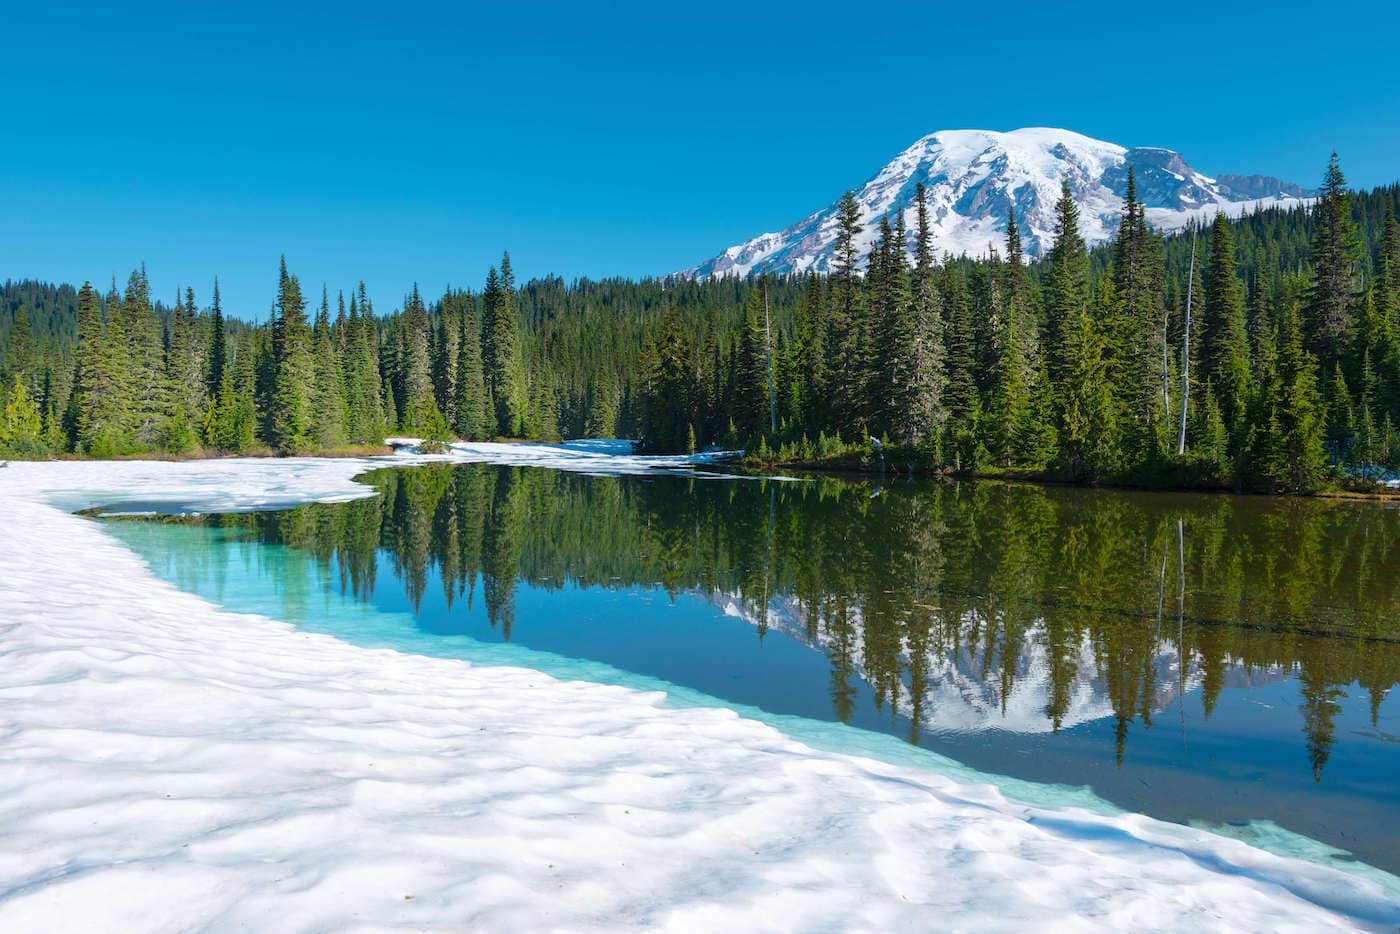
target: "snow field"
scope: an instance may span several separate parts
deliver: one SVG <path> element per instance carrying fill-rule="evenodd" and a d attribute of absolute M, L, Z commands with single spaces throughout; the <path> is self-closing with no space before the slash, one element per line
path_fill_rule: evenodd
<path fill-rule="evenodd" d="M 990 785 L 961 783 L 939 773 L 812 749 L 772 728 L 721 709 L 666 707 L 659 693 L 554 678 L 529 669 L 486 666 L 357 647 L 264 617 L 230 613 L 155 579 L 140 560 L 71 509 L 114 502 L 224 511 L 366 495 L 351 478 L 369 467 L 406 463 L 400 459 L 13 464 L 0 471 L 0 863 L 0 931 L 381 929 L 387 927 L 557 930 L 661 928 L 674 930 L 1025 929 L 1327 930 L 1400 926 L 1400 905 L 1376 883 L 1209 833 L 1137 816 L 1013 803 Z M 461 458 L 573 458 L 572 453 L 457 451 Z"/>

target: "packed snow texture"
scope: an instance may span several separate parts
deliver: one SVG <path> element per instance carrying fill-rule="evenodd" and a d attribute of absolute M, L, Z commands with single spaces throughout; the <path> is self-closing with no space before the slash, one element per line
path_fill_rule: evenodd
<path fill-rule="evenodd" d="M 1175 151 L 1152 147 L 1127 148 L 1059 128 L 1025 128 L 1013 131 L 949 130 L 930 134 L 915 142 L 855 191 L 862 229 L 856 238 L 862 263 L 878 234 L 880 220 L 902 207 L 910 253 L 917 224 L 916 185 L 925 184 L 934 252 L 985 257 L 993 247 L 1004 250 L 1008 217 L 1013 208 L 1027 255 L 1042 255 L 1053 242 L 1054 208 L 1061 195 L 1061 181 L 1068 181 L 1080 212 L 1080 232 L 1091 245 L 1105 241 L 1116 231 L 1124 201 L 1129 165 L 1135 169 L 1137 193 L 1150 224 L 1167 232 L 1181 230 L 1190 220 L 1209 222 L 1219 211 L 1233 217 L 1266 207 L 1308 205 L 1313 193 L 1296 185 L 1264 176 L 1223 175 L 1213 179 L 1195 170 Z M 778 232 L 766 233 L 734 246 L 682 274 L 687 276 L 744 275 L 758 271 L 783 272 L 829 271 L 834 258 L 839 214 L 839 201 Z"/>
<path fill-rule="evenodd" d="M 634 455 L 634 442 L 624 439 L 582 439 L 557 443 L 451 442 L 443 454 L 421 455 L 416 450 L 422 439 L 396 436 L 385 441 L 402 453 L 431 460 L 465 463 L 486 462 L 507 465 L 538 466 L 597 476 L 614 476 L 644 474 L 665 471 L 672 475 L 732 478 L 712 471 L 696 469 L 723 463 L 744 453 L 741 451 L 710 451 L 687 455 Z"/>
<path fill-rule="evenodd" d="M 1019 803 L 989 785 L 813 748 L 724 709 L 667 707 L 659 693 L 553 678 L 539 672 L 360 648 L 268 618 L 230 613 L 160 581 L 95 523 L 64 510 L 114 503 L 225 510 L 366 495 L 353 475 L 400 459 L 11 464 L 0 475 L 0 730 L 6 752 L 0 763 L 0 931 L 379 929 L 389 927 L 511 930 L 660 928 L 694 930 L 902 929 L 1325 930 L 1400 926 L 1400 905 L 1376 882 L 1269 853 L 1221 836 L 1140 816 Z"/>

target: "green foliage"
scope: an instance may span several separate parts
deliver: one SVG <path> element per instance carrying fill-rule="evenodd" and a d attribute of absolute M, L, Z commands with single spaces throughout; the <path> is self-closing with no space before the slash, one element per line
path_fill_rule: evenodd
<path fill-rule="evenodd" d="M 483 299 L 482 351 L 485 389 L 494 421 L 494 433 L 507 437 L 518 437 L 524 434 L 528 395 L 520 350 L 519 319 L 516 308 L 514 279 L 507 253 L 503 258 L 500 273 L 494 268 L 489 272 Z"/>
<path fill-rule="evenodd" d="M 9 397 L 3 409 L 4 418 L 0 426 L 0 451 L 7 456 L 21 458 L 41 458 L 49 452 L 43 440 L 43 425 L 38 406 L 26 390 L 22 376 L 16 373 L 10 386 Z"/>
<path fill-rule="evenodd" d="M 1112 386 L 1106 376 L 1105 342 L 1096 323 L 1086 308 L 1066 321 L 1062 344 L 1066 356 L 1063 382 L 1062 437 L 1060 455 L 1063 469 L 1070 478 L 1083 481 L 1093 481 L 1110 478 L 1120 469 L 1118 409 Z"/>
<path fill-rule="evenodd" d="M 269 420 L 270 439 L 279 452 L 286 454 L 305 453 L 314 448 L 314 419 L 319 415 L 312 409 L 312 390 L 314 386 L 314 362 L 312 356 L 311 333 L 307 325 L 304 301 L 298 280 L 288 273 L 284 258 L 279 275 L 279 296 L 272 331 L 271 353 L 272 379 Z"/>
<path fill-rule="evenodd" d="M 1277 362 L 1271 364 L 1263 392 L 1262 421 L 1256 436 L 1251 480 L 1255 486 L 1273 492 L 1310 493 L 1322 488 L 1326 478 L 1327 463 L 1324 441 L 1324 417 L 1317 382 L 1317 360 L 1303 347 L 1303 325 L 1296 306 L 1289 306 L 1280 335 Z"/>
<path fill-rule="evenodd" d="M 1223 215 L 1218 215 L 1212 228 L 1210 252 L 1206 267 L 1201 334 L 1203 357 L 1200 375 L 1202 380 L 1213 385 L 1224 422 L 1232 435 L 1239 435 L 1245 428 L 1244 419 L 1251 392 L 1251 360 L 1242 287 L 1237 276 L 1233 241 L 1228 223 Z"/>
<path fill-rule="evenodd" d="M 1312 259 L 1314 270 L 1310 299 L 1311 332 L 1324 365 L 1329 365 L 1341 355 L 1359 282 L 1358 271 L 1361 246 L 1351 208 L 1351 197 L 1334 151 L 1329 163 L 1314 213 L 1314 230 L 1312 242 Z"/>

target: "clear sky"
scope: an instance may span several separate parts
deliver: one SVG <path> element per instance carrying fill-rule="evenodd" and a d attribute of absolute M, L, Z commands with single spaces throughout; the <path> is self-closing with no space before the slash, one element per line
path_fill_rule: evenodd
<path fill-rule="evenodd" d="M 861 182 L 917 137 L 942 128 L 1060 126 L 1122 144 L 1170 146 L 1203 172 L 1264 173 L 1314 186 L 1333 147 L 1353 185 L 1368 186 L 1400 180 L 1400 76 L 1395 49 L 1400 4 L 1379 2 L 1040 3 L 569 3 L 261 3 L 11 3 L 0 18 L 0 276 L 101 283 L 145 260 L 159 298 L 191 283 L 203 305 L 217 273 L 228 309 L 244 317 L 267 313 L 282 252 L 309 292 L 366 281 L 380 311 L 390 310 L 414 280 L 431 294 L 448 284 L 475 287 L 507 247 L 520 277 L 664 274 L 707 258 L 727 245 L 796 220 Z"/>

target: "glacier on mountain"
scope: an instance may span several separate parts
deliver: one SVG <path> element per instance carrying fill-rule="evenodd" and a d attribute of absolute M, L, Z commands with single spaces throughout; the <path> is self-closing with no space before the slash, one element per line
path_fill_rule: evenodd
<path fill-rule="evenodd" d="M 918 140 L 853 192 L 860 206 L 859 252 L 865 258 L 878 232 L 879 219 L 901 209 L 910 232 L 916 227 L 916 185 L 925 183 L 935 252 L 981 256 L 1004 246 L 1008 216 L 1014 210 L 1026 253 L 1033 256 L 1047 251 L 1053 240 L 1054 208 L 1067 179 L 1080 210 L 1081 232 L 1090 245 L 1108 240 L 1116 230 L 1123 205 L 1129 166 L 1135 171 L 1138 194 L 1150 225 L 1171 233 L 1193 221 L 1209 221 L 1218 211 L 1234 217 L 1263 207 L 1308 205 L 1314 192 L 1269 176 L 1224 174 L 1214 179 L 1195 170 L 1176 151 L 1150 147 L 1128 148 L 1062 129 L 1026 128 L 1010 131 L 952 130 L 933 133 Z M 681 274 L 699 278 L 760 272 L 828 271 L 834 257 L 839 207 L 838 200 L 781 231 L 764 234 L 734 246 Z"/>

